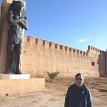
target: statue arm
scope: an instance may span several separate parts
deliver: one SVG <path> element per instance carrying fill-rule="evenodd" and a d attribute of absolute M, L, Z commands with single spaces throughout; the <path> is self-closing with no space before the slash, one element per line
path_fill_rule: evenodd
<path fill-rule="evenodd" d="M 17 24 L 23 21 L 24 20 L 18 17 L 20 16 L 16 16 L 16 18 L 14 18 L 14 16 L 11 10 L 10 13 L 10 14 L 8 18 L 10 23 L 13 24 Z"/>
<path fill-rule="evenodd" d="M 20 22 L 22 27 L 26 30 L 28 29 L 28 25 L 27 18 L 26 17 L 22 19 L 21 22 Z"/>
<path fill-rule="evenodd" d="M 11 13 L 10 15 L 10 21 L 12 24 L 16 24 L 22 21 L 23 20 L 19 18 L 13 19 L 13 15 Z M 18 17 L 18 16 L 17 15 L 17 17 Z"/>

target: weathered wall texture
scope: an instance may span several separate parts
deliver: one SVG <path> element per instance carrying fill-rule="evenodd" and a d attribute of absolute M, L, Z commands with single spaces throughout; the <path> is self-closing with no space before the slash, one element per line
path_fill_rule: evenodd
<path fill-rule="evenodd" d="M 107 48 L 106 51 L 106 71 L 105 75 L 107 76 Z"/>
<path fill-rule="evenodd" d="M 100 52 L 102 53 L 100 53 L 98 61 L 99 61 L 99 72 L 101 76 L 105 76 L 106 74 L 106 68 L 107 70 L 106 66 L 107 68 L 106 63 L 106 52 L 102 51 Z"/>
<path fill-rule="evenodd" d="M 99 75 L 103 76 L 106 74 L 105 63 L 105 53 L 107 52 L 104 52 L 91 46 L 89 46 L 87 52 L 81 51 L 76 49 L 70 48 L 66 46 L 61 45 L 46 41 L 47 40 L 38 39 L 34 40 L 36 39 L 33 37 L 28 37 L 27 40 L 25 39 L 23 48 L 22 59 L 22 69 L 23 73 L 29 73 L 33 76 L 37 76 L 39 75 L 46 76 L 46 72 L 53 72 L 57 71 L 60 72 L 60 77 L 70 77 L 75 75 L 76 73 L 81 72 L 86 76 L 99 76 Z"/>

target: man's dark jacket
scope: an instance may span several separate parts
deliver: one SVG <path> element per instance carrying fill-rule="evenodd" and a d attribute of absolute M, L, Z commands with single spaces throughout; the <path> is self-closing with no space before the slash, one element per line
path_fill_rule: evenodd
<path fill-rule="evenodd" d="M 65 100 L 65 104 L 64 107 L 92 107 L 92 100 L 90 91 L 84 86 L 86 85 L 80 86 L 82 87 L 77 87 L 76 84 L 72 84 L 74 85 L 71 85 L 68 89 Z"/>

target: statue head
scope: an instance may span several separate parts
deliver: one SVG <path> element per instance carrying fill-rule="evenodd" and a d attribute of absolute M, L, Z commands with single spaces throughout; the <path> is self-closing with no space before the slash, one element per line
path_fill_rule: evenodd
<path fill-rule="evenodd" d="M 13 0 L 13 2 L 17 1 L 22 2 L 25 10 L 26 10 L 26 0 Z"/>
<path fill-rule="evenodd" d="M 12 11 L 14 16 L 20 16 L 18 17 L 25 16 L 26 7 L 26 3 L 25 0 L 13 0 L 13 1 L 10 5 L 10 9 L 9 7 L 10 11 Z"/>
<path fill-rule="evenodd" d="M 25 2 L 27 0 L 12 0 L 14 1 L 18 1 Z"/>

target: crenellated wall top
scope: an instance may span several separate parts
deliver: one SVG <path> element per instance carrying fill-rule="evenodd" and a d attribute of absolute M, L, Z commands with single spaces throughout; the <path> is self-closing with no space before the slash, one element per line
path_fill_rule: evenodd
<path fill-rule="evenodd" d="M 62 45 L 56 43 L 50 42 L 46 40 L 42 40 L 41 38 L 36 38 L 33 36 L 28 36 L 27 39 L 25 37 L 25 42 L 29 43 L 29 45 L 35 44 L 36 45 L 41 46 L 45 46 L 47 48 L 51 48 L 57 50 L 55 49 L 63 51 L 64 53 L 64 51 L 67 52 L 72 52 L 72 53 L 84 56 L 87 56 L 88 54 L 89 53 L 78 49 L 77 49 L 70 47 Z"/>
<path fill-rule="evenodd" d="M 99 53 L 101 50 L 89 45 L 88 48 L 88 53 L 89 51 Z"/>

